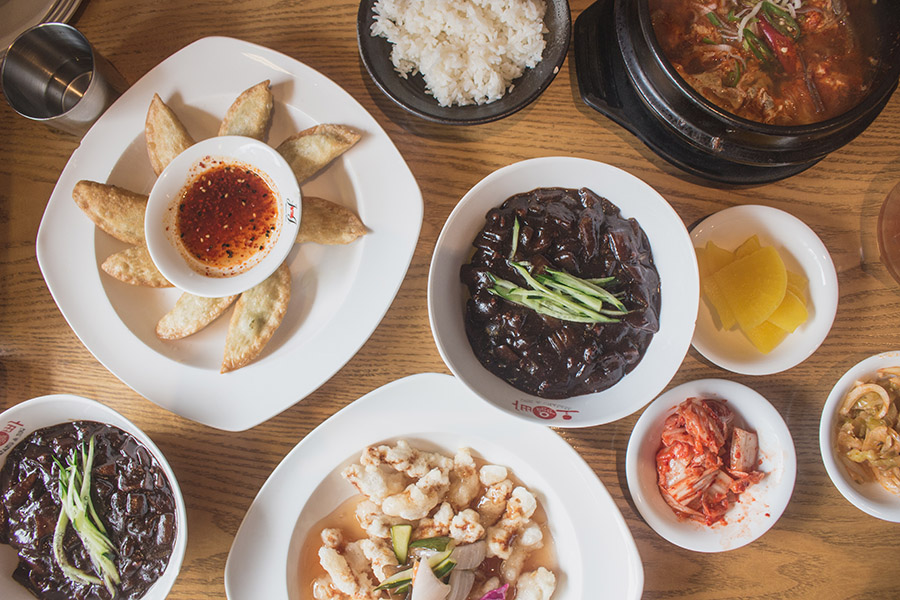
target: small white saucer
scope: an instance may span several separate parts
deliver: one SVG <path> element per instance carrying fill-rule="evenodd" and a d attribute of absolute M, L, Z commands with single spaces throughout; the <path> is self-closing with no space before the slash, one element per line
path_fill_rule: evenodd
<path fill-rule="evenodd" d="M 222 136 L 207 139 L 192 146 L 173 159 L 160 175 L 150 193 L 145 219 L 145 235 L 149 252 L 153 261 L 159 270 L 175 287 L 198 296 L 220 297 L 238 294 L 262 282 L 278 268 L 293 247 L 300 221 L 300 188 L 289 165 L 279 153 L 269 146 L 251 138 L 236 136 Z M 239 273 L 228 276 L 213 276 L 201 273 L 191 266 L 176 240 L 175 219 L 175 206 L 182 190 L 200 170 L 199 164 L 217 160 L 245 165 L 262 175 L 279 200 L 279 214 L 274 235 L 270 237 L 266 248 Z"/>
<path fill-rule="evenodd" d="M 709 216 L 692 230 L 691 237 L 695 248 L 705 246 L 709 240 L 731 251 L 755 233 L 763 246 L 775 246 L 789 270 L 803 275 L 809 280 L 808 301 L 809 319 L 767 355 L 759 352 L 739 330 L 719 330 L 706 299 L 701 299 L 692 345 L 703 356 L 720 367 L 736 373 L 751 375 L 764 375 L 782 372 L 799 364 L 815 352 L 829 333 L 835 317 L 838 303 L 838 280 L 830 254 L 816 234 L 803 222 L 786 212 L 767 206 L 747 205 L 728 208 Z"/>
<path fill-rule="evenodd" d="M 682 384 L 661 395 L 646 408 L 632 431 L 626 454 L 626 475 L 628 487 L 638 511 L 650 527 L 671 543 L 689 550 L 712 553 L 736 549 L 757 539 L 772 527 L 784 511 L 791 497 L 796 477 L 796 455 L 791 434 L 779 413 L 763 396 L 750 388 L 736 382 L 719 379 L 702 379 Z M 709 525 L 678 516 L 659 494 L 656 458 L 665 421 L 681 402 L 691 397 L 726 400 L 726 405 L 736 416 L 735 422 L 757 433 L 759 446 L 758 467 L 767 476 L 741 494 L 738 502 L 729 508 L 723 521 Z"/>
<path fill-rule="evenodd" d="M 861 381 L 873 376 L 880 368 L 900 366 L 900 351 L 889 351 L 872 356 L 858 363 L 847 371 L 837 382 L 830 393 L 823 408 L 819 432 L 820 451 L 827 472 L 835 486 L 844 497 L 855 506 L 867 514 L 885 521 L 900 523 L 900 498 L 885 489 L 878 483 L 874 481 L 858 484 L 849 476 L 836 454 L 834 439 L 838 408 L 843 399 L 857 381 Z"/>

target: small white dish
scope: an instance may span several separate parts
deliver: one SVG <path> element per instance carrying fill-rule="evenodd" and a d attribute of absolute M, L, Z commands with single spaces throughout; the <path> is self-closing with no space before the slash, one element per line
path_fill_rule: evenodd
<path fill-rule="evenodd" d="M 176 538 L 173 551 L 165 570 L 157 581 L 148 590 L 141 600 L 165 600 L 180 572 L 187 543 L 187 515 L 182 493 L 174 473 L 162 452 L 144 432 L 116 411 L 94 400 L 67 394 L 58 394 L 34 398 L 20 403 L 0 413 L 0 469 L 4 465 L 8 454 L 19 442 L 36 430 L 65 422 L 84 420 L 102 422 L 119 428 L 135 437 L 155 458 L 165 474 L 173 492 L 176 509 Z M 3 590 L 3 600 L 34 600 L 34 596 L 11 578 L 18 562 L 17 553 L 8 545 L 0 544 L 0 586 Z"/>
<path fill-rule="evenodd" d="M 759 352 L 739 330 L 724 331 L 719 329 L 707 302 L 701 301 L 692 344 L 699 353 L 716 365 L 732 372 L 750 375 L 767 375 L 781 372 L 796 366 L 812 355 L 828 335 L 836 315 L 839 293 L 836 271 L 828 250 L 812 229 L 800 220 L 786 212 L 775 208 L 757 205 L 746 205 L 727 208 L 706 218 L 692 230 L 691 235 L 694 247 L 705 246 L 709 240 L 728 250 L 733 250 L 750 236 L 756 234 L 762 245 L 775 247 L 784 261 L 787 269 L 803 275 L 809 280 L 807 306 L 809 313 L 809 319 L 767 355 Z"/>
<path fill-rule="evenodd" d="M 304 597 L 299 588 L 300 551 L 307 536 L 317 534 L 313 527 L 357 491 L 339 475 L 343 468 L 357 460 L 366 445 L 404 439 L 426 448 L 454 454 L 459 447 L 467 447 L 484 460 L 510 468 L 519 481 L 535 492 L 545 512 L 556 555 L 558 583 L 552 600 L 581 600 L 592 597 L 600 580 L 606 597 L 627 600 L 639 600 L 643 589 L 643 566 L 630 531 L 609 492 L 577 452 L 552 429 L 518 420 L 485 404 L 453 376 L 429 373 L 410 376 L 388 384 L 353 402 L 309 433 L 280 463 L 256 495 L 236 535 L 225 566 L 225 589 L 228 600 L 298 600 Z"/>
<path fill-rule="evenodd" d="M 615 167 L 594 161 L 569 157 L 549 157 L 522 161 L 495 171 L 473 187 L 461 200 L 448 218 L 438 239 L 431 262 L 428 281 L 428 309 L 433 336 L 443 360 L 454 374 L 480 397 L 507 412 L 534 422 L 557 427 L 585 427 L 611 422 L 633 413 L 662 391 L 677 371 L 690 345 L 699 301 L 699 279 L 695 254 L 685 227 L 679 216 L 663 197 L 641 180 Z M 460 267 L 471 259 L 473 238 L 484 226 L 486 213 L 513 195 L 542 187 L 588 188 L 616 205 L 624 218 L 635 218 L 648 237 L 661 284 L 660 330 L 656 333 L 639 364 L 615 385 L 601 392 L 559 400 L 544 399 L 518 390 L 486 369 L 474 354 L 465 333 L 464 316 L 468 291 L 460 280 Z"/>
<path fill-rule="evenodd" d="M 885 489 L 875 481 L 859 484 L 852 479 L 836 454 L 835 437 L 838 419 L 838 409 L 843 399 L 857 381 L 865 380 L 873 376 L 880 368 L 900 366 L 900 351 L 888 351 L 866 358 L 848 370 L 838 381 L 832 389 L 825 403 L 820 421 L 819 436 L 820 452 L 827 472 L 838 491 L 852 504 L 867 514 L 885 521 L 900 523 L 900 498 Z"/>
<path fill-rule="evenodd" d="M 207 297 L 222 297 L 238 294 L 259 284 L 275 271 L 293 248 L 300 222 L 300 189 L 295 176 L 285 159 L 271 146 L 252 138 L 237 136 L 220 136 L 200 141 L 181 153 L 168 164 L 151 189 L 145 215 L 145 236 L 148 250 L 154 263 L 163 275 L 177 288 L 195 295 Z M 262 178 L 274 194 L 278 208 L 274 231 L 259 251 L 241 264 L 227 269 L 209 268 L 188 253 L 180 241 L 176 224 L 177 209 L 183 190 L 194 181 L 197 176 L 219 164 L 227 164 L 250 169 Z"/>
<path fill-rule="evenodd" d="M 626 476 L 629 490 L 638 510 L 649 526 L 665 539 L 678 546 L 698 552 L 718 552 L 736 549 L 757 539 L 770 529 L 781 516 L 791 497 L 796 477 L 796 456 L 791 434 L 777 410 L 760 394 L 739 383 L 718 379 L 702 379 L 682 384 L 661 395 L 643 413 L 632 431 L 626 453 Z M 767 474 L 762 480 L 748 488 L 726 514 L 724 521 L 710 526 L 678 516 L 659 494 L 656 458 L 666 417 L 674 413 L 679 404 L 690 397 L 724 399 L 736 416 L 736 422 L 757 433 L 759 446 L 759 470 Z"/>

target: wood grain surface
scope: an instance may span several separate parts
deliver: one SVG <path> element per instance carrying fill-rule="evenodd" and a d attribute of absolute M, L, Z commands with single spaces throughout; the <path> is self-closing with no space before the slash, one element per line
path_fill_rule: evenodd
<path fill-rule="evenodd" d="M 376 89 L 360 62 L 356 42 L 356 4 L 338 0 L 215 0 L 137 2 L 122 0 L 85 0 L 72 21 L 132 83 L 179 48 L 208 35 L 229 36 L 270 47 L 321 71 L 355 97 L 386 130 L 410 166 L 425 197 L 424 223 L 412 263 L 396 298 L 377 330 L 346 366 L 302 402 L 249 431 L 227 434 L 177 417 L 139 396 L 104 368 L 79 341 L 58 310 L 42 278 L 35 256 L 35 238 L 46 203 L 78 139 L 19 117 L 3 102 L 0 112 L 0 410 L 45 393 L 71 393 L 94 398 L 124 413 L 157 442 L 176 472 L 187 502 L 190 536 L 182 572 L 169 597 L 176 599 L 224 598 L 223 571 L 231 542 L 256 492 L 286 453 L 317 425 L 356 398 L 395 379 L 419 372 L 448 372 L 431 337 L 426 306 L 426 282 L 430 258 L 445 218 L 467 190 L 495 169 L 526 158 L 561 155 L 595 159 L 623 168 L 653 186 L 674 206 L 686 225 L 732 205 L 756 203 L 782 208 L 807 222 L 825 242 L 839 271 L 840 303 L 831 333 L 813 357 L 787 372 L 765 377 L 736 376 L 712 365 L 692 349 L 670 386 L 703 377 L 725 377 L 754 387 L 779 409 L 794 436 L 799 472 L 790 505 L 772 530 L 748 546 L 727 553 L 703 554 L 682 550 L 659 537 L 639 516 L 627 488 L 624 469 L 626 444 L 639 413 L 607 425 L 559 432 L 588 462 L 614 498 L 634 536 L 644 564 L 644 598 L 896 598 L 900 592 L 896 575 L 900 549 L 900 526 L 871 518 L 845 501 L 828 479 L 819 453 L 818 426 L 823 403 L 832 386 L 847 368 L 871 354 L 900 347 L 900 288 L 880 262 L 874 231 L 881 203 L 900 177 L 900 95 L 896 95 L 876 121 L 857 139 L 807 171 L 782 182 L 740 188 L 709 185 L 682 174 L 647 150 L 634 136 L 581 103 L 575 80 L 571 53 L 551 87 L 530 107 L 499 122 L 473 127 L 437 126 L 405 113 Z M 571 1 L 573 21 L 591 0 Z M 594 598 L 603 598 L 603 581 L 596 581 Z"/>

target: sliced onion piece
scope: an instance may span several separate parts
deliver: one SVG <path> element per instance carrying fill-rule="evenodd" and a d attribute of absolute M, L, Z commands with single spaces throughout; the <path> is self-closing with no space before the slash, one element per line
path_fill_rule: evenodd
<path fill-rule="evenodd" d="M 412 592 L 410 596 L 410 600 L 445 600 L 451 590 L 451 586 L 442 582 L 436 577 L 427 561 L 419 560 L 416 564 L 413 571 L 412 584 Z"/>
<path fill-rule="evenodd" d="M 486 540 L 480 540 L 480 541 L 470 544 L 456 546 L 451 554 L 451 558 L 457 563 L 456 570 L 468 570 L 476 568 L 484 561 L 486 554 Z"/>
<path fill-rule="evenodd" d="M 461 570 L 458 565 L 450 574 L 449 584 L 451 588 L 450 593 L 446 600 L 466 600 L 474 584 L 475 578 L 474 572 L 467 570 Z"/>

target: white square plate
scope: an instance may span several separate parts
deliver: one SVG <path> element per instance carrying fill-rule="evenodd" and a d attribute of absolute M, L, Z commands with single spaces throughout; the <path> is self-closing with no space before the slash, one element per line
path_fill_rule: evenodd
<path fill-rule="evenodd" d="M 210 37 L 191 44 L 159 64 L 118 99 L 85 136 L 62 173 L 48 203 L 37 237 L 37 257 L 50 292 L 70 326 L 93 355 L 122 381 L 153 402 L 184 417 L 224 430 L 245 430 L 281 412 L 316 389 L 342 367 L 371 335 L 396 295 L 414 251 L 422 221 L 423 205 L 420 190 L 401 155 L 375 120 L 355 100 L 332 81 L 298 61 L 264 47 L 229 38 Z M 126 285 L 99 270 L 104 258 L 126 246 L 95 227 L 70 198 L 75 183 L 83 178 L 116 185 L 147 194 L 156 178 L 149 164 L 143 130 L 148 106 L 155 92 L 174 110 L 196 141 L 215 136 L 222 116 L 240 92 L 268 78 L 276 102 L 268 141 L 275 146 L 292 134 L 318 123 L 336 123 L 353 127 L 363 133 L 359 143 L 301 188 L 304 194 L 323 197 L 356 210 L 370 232 L 349 246 L 296 245 L 287 259 L 294 277 L 290 303 L 284 321 L 261 355 L 247 367 L 224 375 L 219 373 L 230 311 L 204 330 L 182 341 L 160 341 L 155 335 L 156 323 L 173 305 L 181 292 L 173 288 L 160 290 Z"/>
<path fill-rule="evenodd" d="M 518 419 L 484 403 L 455 377 L 430 373 L 410 376 L 383 386 L 350 404 L 307 435 L 283 460 L 266 481 L 248 511 L 232 545 L 225 568 L 225 587 L 228 600 L 298 600 L 306 596 L 300 588 L 300 557 L 303 544 L 309 535 L 318 535 L 314 528 L 339 505 L 357 493 L 339 474 L 348 464 L 358 461 L 361 452 L 367 445 L 405 439 L 415 446 L 453 454 L 461 447 L 469 447 L 478 458 L 510 468 L 517 479 L 535 494 L 544 509 L 556 559 L 557 587 L 552 600 L 581 600 L 598 597 L 620 600 L 639 600 L 643 589 L 643 565 L 630 532 L 612 497 L 588 465 L 571 446 L 550 428 Z"/>

